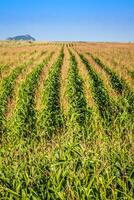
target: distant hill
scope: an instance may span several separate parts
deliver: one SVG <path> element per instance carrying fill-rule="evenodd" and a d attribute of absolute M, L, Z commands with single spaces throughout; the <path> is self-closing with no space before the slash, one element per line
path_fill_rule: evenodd
<path fill-rule="evenodd" d="M 7 38 L 7 40 L 12 40 L 21 41 L 19 40 L 28 41 L 36 41 L 34 40 L 36 39 L 31 36 L 27 34 L 28 35 L 24 35 L 12 37 Z"/>

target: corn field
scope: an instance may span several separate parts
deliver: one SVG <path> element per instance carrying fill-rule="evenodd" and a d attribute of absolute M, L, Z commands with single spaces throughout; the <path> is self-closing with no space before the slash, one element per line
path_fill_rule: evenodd
<path fill-rule="evenodd" d="M 98 199 L 103 200 L 107 199 L 112 200 L 121 199 L 125 200 L 134 199 L 134 44 L 102 43 L 86 43 L 82 42 L 72 43 L 57 43 L 59 42 L 47 43 L 1 42 L 0 45 L 0 199 L 21 200 L 57 200 L 94 200 Z"/>

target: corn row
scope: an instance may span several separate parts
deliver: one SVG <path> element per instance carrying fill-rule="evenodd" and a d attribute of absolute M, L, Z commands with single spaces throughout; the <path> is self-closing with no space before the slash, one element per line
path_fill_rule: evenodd
<path fill-rule="evenodd" d="M 20 135 L 25 137 L 30 136 L 30 135 L 35 133 L 36 131 L 36 118 L 35 107 L 35 103 L 34 99 L 35 93 L 40 76 L 43 69 L 48 62 L 51 58 L 53 54 L 53 51 L 46 59 L 43 63 L 39 64 L 27 77 L 25 81 L 24 81 L 19 89 L 16 106 L 14 114 L 13 127 L 15 134 Z"/>
<path fill-rule="evenodd" d="M 38 129 L 42 136 L 43 135 L 48 136 L 46 137 L 51 137 L 54 132 L 58 131 L 58 129 L 62 127 L 63 123 L 62 122 L 62 116 L 60 108 L 60 100 L 59 96 L 60 82 L 60 74 L 61 68 L 63 61 L 64 56 L 63 49 L 62 49 L 59 57 L 56 62 L 52 65 L 51 70 L 49 73 L 47 78 L 44 84 L 43 92 L 42 97 L 42 109 L 40 113 L 39 112 Z"/>
<path fill-rule="evenodd" d="M 24 70 L 26 66 L 24 65 L 25 66 L 20 66 L 14 69 L 10 75 L 2 80 L 0 87 L 0 134 L 2 134 L 5 130 L 5 123 L 6 121 L 5 117 L 7 105 L 9 99 L 12 95 L 12 93 L 16 80 L 17 76 L 23 71 L 21 70 Z"/>
<path fill-rule="evenodd" d="M 94 70 L 90 64 L 88 62 L 84 56 L 80 54 L 80 57 L 82 61 L 85 65 L 88 71 L 92 81 L 91 81 L 93 93 L 94 98 L 96 103 L 97 103 L 98 109 L 100 113 L 101 116 L 105 122 L 106 127 L 110 127 L 109 126 L 114 118 L 115 118 L 115 115 L 117 112 L 116 108 L 117 109 L 112 100 L 111 100 L 107 91 L 102 80 Z"/>
<path fill-rule="evenodd" d="M 87 124 L 87 120 L 88 122 L 91 112 L 90 114 L 90 110 L 87 105 L 86 99 L 84 95 L 83 82 L 78 70 L 77 66 L 77 62 L 74 55 L 73 55 L 70 50 L 70 66 L 71 66 L 68 74 L 68 78 L 67 93 L 68 100 L 69 104 L 68 113 L 68 123 L 70 127 L 71 125 L 73 129 L 82 130 Z"/>

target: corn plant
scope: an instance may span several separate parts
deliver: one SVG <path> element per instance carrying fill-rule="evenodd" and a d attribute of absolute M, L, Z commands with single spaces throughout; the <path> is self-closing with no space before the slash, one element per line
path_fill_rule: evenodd
<path fill-rule="evenodd" d="M 68 113 L 68 126 L 71 127 L 72 125 L 72 129 L 75 130 L 79 131 L 86 128 L 84 127 L 87 125 L 88 127 L 88 124 L 91 112 L 90 108 L 87 105 L 86 99 L 84 94 L 83 83 L 82 79 L 79 73 L 77 66 L 77 62 L 74 55 L 73 55 L 71 51 L 70 52 L 70 69 L 68 75 L 67 93 L 66 91 L 67 95 L 69 104 Z"/>
<path fill-rule="evenodd" d="M 42 93 L 42 109 L 39 115 L 39 119 L 38 126 L 39 132 L 41 132 L 41 134 L 47 136 L 47 137 L 51 137 L 54 132 L 58 131 L 59 128 L 63 125 L 62 120 L 62 116 L 60 108 L 59 92 L 60 86 L 60 72 L 63 61 L 64 55 L 63 50 L 62 48 L 60 55 L 57 60 L 52 66 L 46 81 L 45 80 L 44 87 Z"/>
<path fill-rule="evenodd" d="M 133 79 L 134 79 L 134 71 L 131 71 L 130 74 Z"/>
<path fill-rule="evenodd" d="M 2 73 L 7 70 L 9 69 L 9 65 L 0 65 L 0 77 L 2 80 Z"/>

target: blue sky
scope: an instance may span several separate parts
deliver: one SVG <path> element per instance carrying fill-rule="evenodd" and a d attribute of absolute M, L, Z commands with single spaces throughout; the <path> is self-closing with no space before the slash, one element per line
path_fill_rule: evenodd
<path fill-rule="evenodd" d="M 134 0 L 0 0 L 0 39 L 4 39 L 10 36 L 25 34 L 30 34 L 38 40 L 66 40 L 70 41 L 74 40 L 91 41 L 134 41 Z"/>

